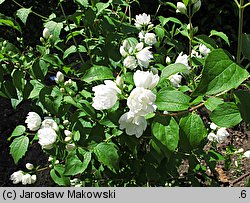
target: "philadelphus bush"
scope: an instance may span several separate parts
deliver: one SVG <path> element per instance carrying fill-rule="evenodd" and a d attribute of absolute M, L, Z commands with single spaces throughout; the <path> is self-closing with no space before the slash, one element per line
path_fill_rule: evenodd
<path fill-rule="evenodd" d="M 44 19 L 44 27 L 39 44 L 21 51 L 10 42 L 0 40 L 2 47 L 0 54 L 0 72 L 5 76 L 0 78 L 0 95 L 9 98 L 14 108 L 27 99 L 31 103 L 31 109 L 23 123 L 16 127 L 10 136 L 10 152 L 16 165 L 23 158 L 32 143 L 38 143 L 43 151 L 48 157 L 48 163 L 38 166 L 29 163 L 25 164 L 27 171 L 16 170 L 10 177 L 14 184 L 33 184 L 36 180 L 36 174 L 47 169 L 53 181 L 60 186 L 82 187 L 87 186 L 137 186 L 196 185 L 202 181 L 193 174 L 202 174 L 206 182 L 216 182 L 207 174 L 206 167 L 215 172 L 216 161 L 222 160 L 221 156 L 216 150 L 216 143 L 225 141 L 230 135 L 228 129 L 244 121 L 250 123 L 244 107 L 249 97 L 248 86 L 245 82 L 249 76 L 248 71 L 234 61 L 228 52 L 219 48 L 221 44 L 216 43 L 222 41 L 229 45 L 229 41 L 224 33 L 213 30 L 208 37 L 202 33 L 198 33 L 198 28 L 191 22 L 201 5 L 199 0 L 181 1 L 171 5 L 173 17 L 154 16 L 144 13 L 133 16 L 128 15 L 132 1 L 85 1 L 69 1 L 77 6 L 76 12 L 65 17 L 57 14 L 50 15 L 48 19 Z M 185 178 L 179 179 L 179 169 L 185 159 L 189 166 L 188 174 Z M 211 149 L 203 150 L 208 142 Z M 63 10 L 64 4 L 62 0 L 59 7 Z M 237 90 L 240 85 L 245 87 Z M 181 16 L 182 22 L 177 18 Z"/>

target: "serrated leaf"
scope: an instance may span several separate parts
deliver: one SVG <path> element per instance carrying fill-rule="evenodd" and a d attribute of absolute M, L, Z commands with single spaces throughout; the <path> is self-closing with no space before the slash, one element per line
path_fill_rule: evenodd
<path fill-rule="evenodd" d="M 88 7 L 89 3 L 88 4 L 88 0 L 75 0 L 76 2 L 85 7 Z"/>
<path fill-rule="evenodd" d="M 44 25 L 44 27 L 48 28 L 51 34 L 55 37 L 59 37 L 60 34 L 63 27 L 63 23 L 59 22 L 59 23 L 52 21 L 48 21 L 50 22 L 46 22 Z"/>
<path fill-rule="evenodd" d="M 31 8 L 22 8 L 18 9 L 16 14 L 19 19 L 20 17 L 21 22 L 22 21 L 25 25 L 26 23 L 28 16 L 31 12 Z"/>
<path fill-rule="evenodd" d="M 70 54 L 74 53 L 78 50 L 77 49 L 75 45 L 71 45 L 68 49 L 65 50 L 63 57 L 63 59 L 67 58 Z"/>
<path fill-rule="evenodd" d="M 69 177 L 65 177 L 63 174 L 64 170 L 64 168 L 61 164 L 57 164 L 57 165 L 53 167 L 55 168 L 50 171 L 50 175 L 54 182 L 59 185 L 62 186 L 69 186 L 70 184 L 70 179 Z"/>
<path fill-rule="evenodd" d="M 106 143 L 102 142 L 103 143 L 99 143 L 94 149 L 94 152 L 97 157 L 98 161 L 109 168 L 111 170 L 114 172 L 117 170 L 118 170 L 119 158 L 119 156 L 116 148 L 114 144 L 110 143 Z"/>
<path fill-rule="evenodd" d="M 59 67 L 57 66 L 61 67 L 59 66 L 63 65 L 63 63 L 58 56 L 54 54 L 54 55 L 51 54 L 47 54 L 43 56 L 42 59 L 43 60 L 53 65 L 54 66 Z"/>
<path fill-rule="evenodd" d="M 171 151 L 173 151 L 177 148 L 179 139 L 179 127 L 177 123 L 174 118 L 171 118 L 169 123 L 166 125 L 161 124 L 163 123 L 157 122 L 157 121 L 152 124 L 152 130 L 153 136 L 163 145 L 161 146 L 158 145 L 161 149 L 163 146 L 167 149 Z M 164 150 L 163 148 L 162 150 Z"/>
<path fill-rule="evenodd" d="M 156 100 L 157 109 L 161 110 L 172 111 L 180 111 L 187 110 L 189 107 L 189 102 L 191 99 L 189 96 L 179 91 L 175 90 L 166 90 L 162 89 L 162 90 L 158 92 Z"/>
<path fill-rule="evenodd" d="M 65 172 L 64 170 L 64 175 L 75 175 L 80 174 L 84 172 L 88 166 L 88 165 L 91 160 L 91 152 L 87 152 L 84 154 L 84 158 L 83 162 L 79 159 L 77 155 L 74 156 L 67 159 L 66 163 Z"/>
<path fill-rule="evenodd" d="M 225 33 L 214 30 L 213 29 L 210 33 L 210 36 L 217 36 L 221 38 L 230 46 L 230 43 L 228 38 L 226 34 Z"/>
<path fill-rule="evenodd" d="M 238 108 L 235 103 L 231 102 L 224 103 L 219 105 L 215 108 L 215 109 L 210 115 L 210 119 L 217 125 L 221 127 L 224 127 L 229 128 L 234 126 L 238 124 L 242 121 L 241 115 Z"/>
<path fill-rule="evenodd" d="M 219 105 L 225 102 L 221 99 L 215 97 L 211 97 L 207 99 L 208 100 L 204 102 L 206 103 L 204 103 L 206 108 L 210 111 L 212 111 Z"/>
<path fill-rule="evenodd" d="M 88 83 L 95 81 L 109 79 L 113 79 L 114 77 L 112 72 L 110 68 L 103 66 L 98 66 L 96 65 L 92 67 L 86 72 L 87 73 L 83 76 L 82 80 Z"/>
<path fill-rule="evenodd" d="M 16 69 L 12 72 L 11 76 L 12 74 L 13 82 L 14 86 L 20 91 L 22 91 L 24 87 L 24 75 L 23 71 L 17 70 Z"/>
<path fill-rule="evenodd" d="M 187 72 L 188 70 L 186 66 L 180 63 L 175 63 L 177 64 L 173 64 L 169 65 L 162 70 L 161 76 L 160 78 L 160 82 L 167 78 L 168 78 L 172 75 L 177 74 L 175 73 Z"/>
<path fill-rule="evenodd" d="M 24 135 L 22 134 L 26 131 L 26 127 L 22 125 L 20 125 L 16 126 L 16 127 L 13 131 L 11 135 L 8 139 L 9 141 L 12 137 L 16 137 L 22 135 Z"/>
<path fill-rule="evenodd" d="M 30 83 L 32 84 L 33 88 L 28 98 L 31 99 L 39 98 L 38 97 L 40 92 L 44 87 L 44 85 L 36 80 L 31 80 Z"/>
<path fill-rule="evenodd" d="M 214 95 L 225 91 L 229 91 L 230 89 L 237 88 L 242 82 L 248 78 L 249 74 L 246 70 L 242 68 L 238 65 L 232 61 L 225 51 L 222 49 L 216 49 L 211 52 L 207 57 L 205 61 L 205 65 L 203 69 L 202 74 L 201 80 L 197 87 L 193 93 L 192 95 L 194 96 L 205 95 L 203 94 L 210 95 Z"/>
<path fill-rule="evenodd" d="M 14 139 L 10 146 L 10 153 L 12 156 L 14 160 L 15 164 L 17 164 L 20 159 L 24 156 L 28 148 L 29 142 L 29 138 L 25 136 L 21 136 L 19 137 Z"/>
<path fill-rule="evenodd" d="M 44 60 L 36 59 L 33 64 L 32 66 L 32 70 L 34 75 L 36 79 L 41 79 L 43 81 L 46 74 L 47 74 L 48 70 L 48 66 L 49 66 Z"/>
<path fill-rule="evenodd" d="M 193 147 L 197 147 L 200 143 L 207 135 L 207 130 L 202 120 L 199 115 L 192 113 L 189 114 L 181 118 L 180 122 L 180 126 L 181 128 L 187 136 L 188 139 L 191 146 Z"/>
<path fill-rule="evenodd" d="M 0 13 L 0 25 L 3 25 L 11 27 L 19 31 L 20 32 L 21 32 L 21 28 L 19 24 L 13 19 L 10 17 L 8 17 Z"/>

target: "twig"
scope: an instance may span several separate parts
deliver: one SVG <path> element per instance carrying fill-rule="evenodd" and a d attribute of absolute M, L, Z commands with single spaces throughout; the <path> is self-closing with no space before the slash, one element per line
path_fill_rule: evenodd
<path fill-rule="evenodd" d="M 79 51 L 79 45 L 78 45 L 72 32 L 72 30 L 68 21 L 68 19 L 66 15 L 61 2 L 59 4 L 63 15 L 65 19 L 66 23 L 68 27 L 74 43 L 77 49 L 77 51 L 82 63 L 84 63 L 84 59 L 82 57 L 80 52 Z"/>
<path fill-rule="evenodd" d="M 31 10 L 32 13 L 42 18 L 47 20 L 48 18 L 44 16 L 42 16 L 42 15 L 35 12 Z M 21 5 L 21 4 L 14 0 L 11 1 L 13 2 L 17 5 L 22 8 L 26 8 L 25 7 Z"/>
<path fill-rule="evenodd" d="M 205 103 L 200 103 L 200 104 L 189 109 L 185 111 L 174 113 L 167 114 L 157 113 L 157 115 L 166 116 L 171 116 L 171 117 L 183 115 L 187 113 L 191 112 L 205 105 L 203 104 Z"/>
<path fill-rule="evenodd" d="M 250 172 L 248 172 L 242 175 L 238 178 L 231 182 L 230 181 L 230 186 L 232 186 L 240 181 L 246 177 L 250 175 Z"/>

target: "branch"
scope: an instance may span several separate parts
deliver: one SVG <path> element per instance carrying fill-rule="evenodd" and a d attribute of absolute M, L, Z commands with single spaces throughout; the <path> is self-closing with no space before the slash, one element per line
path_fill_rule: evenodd
<path fill-rule="evenodd" d="M 204 106 L 204 103 L 200 103 L 200 104 L 189 109 L 185 111 L 174 113 L 167 114 L 157 113 L 157 115 L 164 116 L 171 116 L 171 117 L 183 115 L 187 113 L 189 113 L 195 110 L 196 110 L 201 107 Z"/>
<path fill-rule="evenodd" d="M 48 19 L 48 18 L 31 10 L 32 13 L 46 20 Z M 14 0 L 11 1 L 13 2 L 17 5 L 22 8 L 26 8 L 25 7 L 21 5 L 21 4 Z"/>
<path fill-rule="evenodd" d="M 248 172 L 244 174 L 238 178 L 231 182 L 230 181 L 230 186 L 232 186 L 240 181 L 246 177 L 250 175 L 250 172 Z"/>

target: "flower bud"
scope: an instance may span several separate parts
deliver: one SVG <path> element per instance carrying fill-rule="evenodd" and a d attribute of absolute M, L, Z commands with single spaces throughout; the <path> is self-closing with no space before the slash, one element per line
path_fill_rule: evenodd
<path fill-rule="evenodd" d="M 44 28 L 43 33 L 43 37 L 46 39 L 48 39 L 50 36 L 51 35 L 49 29 L 48 28 Z"/>
<path fill-rule="evenodd" d="M 72 80 L 70 79 L 66 81 L 65 81 L 64 85 L 67 86 L 71 86 L 72 84 Z"/>
<path fill-rule="evenodd" d="M 57 160 L 54 162 L 54 166 L 55 165 L 59 164 L 59 160 Z"/>
<path fill-rule="evenodd" d="M 6 46 L 7 42 L 5 39 L 3 42 L 3 46 Z"/>
<path fill-rule="evenodd" d="M 40 37 L 40 41 L 43 43 L 45 43 L 44 38 Z"/>
<path fill-rule="evenodd" d="M 74 143 L 72 144 L 68 144 L 66 145 L 66 149 L 70 151 L 74 150 L 76 147 Z"/>
<path fill-rule="evenodd" d="M 187 9 L 184 3 L 180 2 L 177 2 L 177 8 L 176 13 L 180 13 L 185 14 L 187 13 Z"/>
<path fill-rule="evenodd" d="M 64 141 L 67 142 L 71 141 L 73 139 L 70 137 L 65 137 Z"/>
<path fill-rule="evenodd" d="M 69 120 L 64 120 L 63 123 L 64 126 L 66 126 L 70 124 Z"/>
<path fill-rule="evenodd" d="M 65 89 L 64 88 L 60 88 L 60 92 L 63 93 L 65 92 Z"/>
<path fill-rule="evenodd" d="M 123 77 L 117 76 L 116 81 L 115 81 L 117 86 L 121 88 L 123 87 L 124 82 L 122 78 Z"/>
<path fill-rule="evenodd" d="M 37 176 L 35 174 L 31 176 L 31 184 L 35 183 L 37 179 Z"/>
<path fill-rule="evenodd" d="M 58 83 L 65 81 L 64 80 L 64 76 L 62 72 L 58 71 L 56 75 L 55 81 Z"/>
<path fill-rule="evenodd" d="M 190 22 L 187 26 L 187 30 L 189 31 L 192 30 L 192 24 Z"/>
<path fill-rule="evenodd" d="M 72 137 L 72 135 L 73 135 L 71 131 L 67 130 L 64 130 L 64 134 L 68 137 Z"/>
<path fill-rule="evenodd" d="M 171 63 L 171 60 L 169 56 L 167 56 L 166 59 L 166 63 L 169 64 Z"/>
<path fill-rule="evenodd" d="M 53 161 L 53 157 L 51 156 L 49 156 L 48 161 L 51 162 Z"/>
<path fill-rule="evenodd" d="M 34 165 L 30 163 L 26 163 L 26 165 L 25 165 L 28 170 L 33 170 L 34 169 Z"/>

